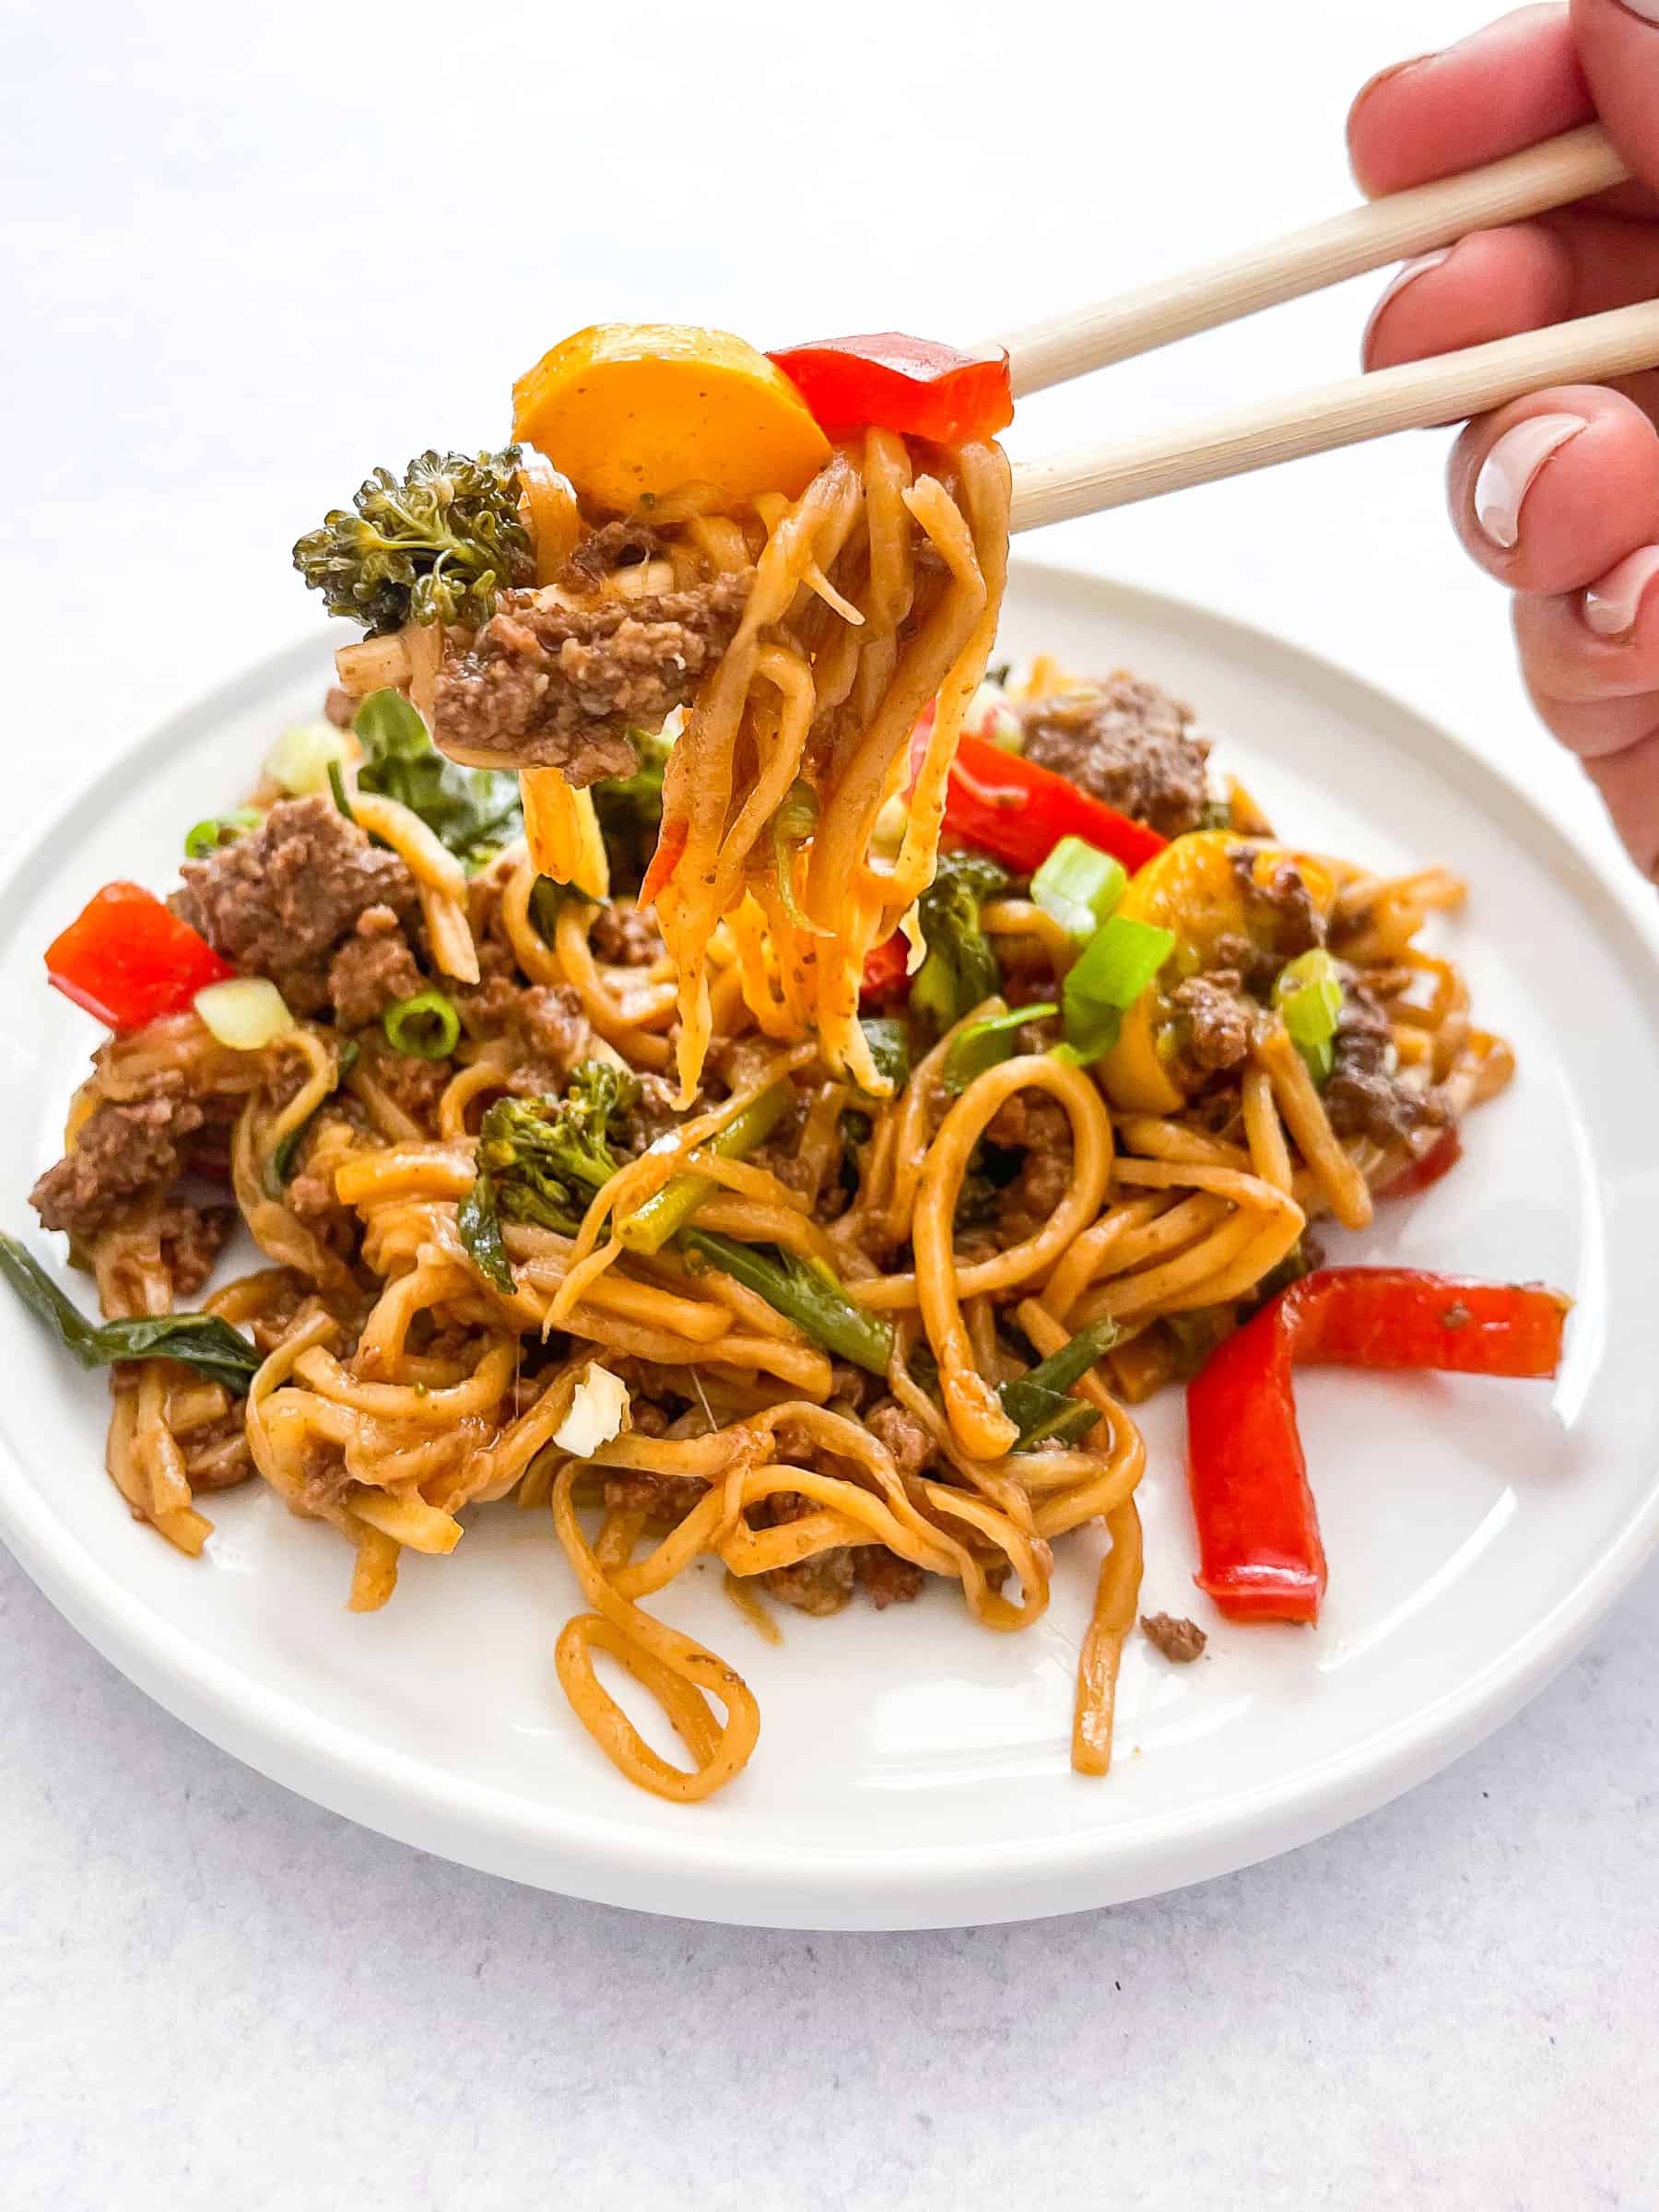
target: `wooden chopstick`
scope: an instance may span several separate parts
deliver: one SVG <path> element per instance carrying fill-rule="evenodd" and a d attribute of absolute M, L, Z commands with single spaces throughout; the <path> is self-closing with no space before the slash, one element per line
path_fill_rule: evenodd
<path fill-rule="evenodd" d="M 1631 174 L 1600 124 L 1589 124 L 1488 166 L 1388 196 L 1191 272 L 1006 335 L 1016 396 L 1025 395 L 1361 274 L 1452 244 L 1474 229 L 1519 220 L 1627 182 Z"/>
<path fill-rule="evenodd" d="M 1448 424 L 1559 382 L 1601 382 L 1659 366 L 1659 300 L 1644 302 L 1461 351 L 1354 378 L 1281 399 L 1235 408 L 1182 427 L 1100 448 L 1093 453 L 1014 465 L 1013 529 L 1034 528 L 1404 430 Z"/>

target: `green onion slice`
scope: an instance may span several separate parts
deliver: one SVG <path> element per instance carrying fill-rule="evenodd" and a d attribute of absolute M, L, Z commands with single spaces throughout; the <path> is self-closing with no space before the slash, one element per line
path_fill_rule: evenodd
<path fill-rule="evenodd" d="M 1033 903 L 1058 922 L 1077 945 L 1086 945 L 1114 912 L 1128 881 L 1122 863 L 1073 834 L 1062 838 L 1031 879 L 1030 893 Z"/>
<path fill-rule="evenodd" d="M 1173 932 L 1114 914 L 1090 941 L 1064 980 L 1063 997 L 1066 1042 L 1085 1065 L 1100 1057 L 1116 1042 L 1124 1015 L 1155 980 L 1176 945 Z"/>
<path fill-rule="evenodd" d="M 436 1062 L 451 1055 L 460 1037 L 460 1019 L 453 1003 L 441 992 L 431 987 L 387 1007 L 381 1017 L 385 1038 L 395 1051 L 404 1055 Z"/>
<path fill-rule="evenodd" d="M 1345 995 L 1340 971 L 1329 952 L 1316 947 L 1290 961 L 1280 973 L 1274 985 L 1274 1003 L 1280 1012 L 1289 1036 L 1316 1083 L 1328 1081 L 1335 1066 L 1335 1041 Z"/>
<path fill-rule="evenodd" d="M 203 859 L 261 826 L 265 818 L 261 810 L 245 806 L 219 818 L 206 818 L 193 826 L 184 840 L 184 853 L 190 859 Z"/>

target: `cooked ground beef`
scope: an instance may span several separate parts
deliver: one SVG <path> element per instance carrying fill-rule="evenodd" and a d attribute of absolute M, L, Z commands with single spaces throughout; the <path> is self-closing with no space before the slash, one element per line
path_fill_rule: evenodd
<path fill-rule="evenodd" d="M 874 1402 L 881 1387 L 879 1380 L 864 1369 L 843 1360 L 834 1359 L 831 1363 L 831 1400 L 849 1408 L 855 1414 L 864 1416 Z"/>
<path fill-rule="evenodd" d="M 1073 1161 L 1070 1119 L 1057 1100 L 1035 1090 L 1014 1093 L 998 1110 L 984 1132 L 989 1144 L 1020 1149 L 1024 1157 L 1013 1180 L 995 1195 L 994 1248 L 1005 1251 L 1037 1235 L 1047 1224 L 1070 1187 Z"/>
<path fill-rule="evenodd" d="M 1147 822 L 1168 838 L 1199 828 L 1208 805 L 1207 743 L 1193 735 L 1194 712 L 1152 684 L 1121 672 L 1078 693 L 1030 701 L 1020 709 L 1027 759 L 1057 771 L 1120 812 Z"/>
<path fill-rule="evenodd" d="M 324 714 L 329 722 L 338 728 L 350 728 L 360 701 L 339 686 L 333 686 L 327 692 L 324 703 Z"/>
<path fill-rule="evenodd" d="M 518 1095 L 539 1096 L 563 1091 L 573 1068 L 594 1054 L 594 1035 L 577 992 L 571 985 L 533 985 L 518 990 L 508 1014 L 507 1028 L 519 1054 L 508 1087 Z"/>
<path fill-rule="evenodd" d="M 357 918 L 354 933 L 334 956 L 329 967 L 328 988 L 337 1025 L 347 1030 L 366 1027 L 392 1005 L 414 995 L 423 988 L 423 977 L 395 912 L 387 905 L 373 905 Z"/>
<path fill-rule="evenodd" d="M 1252 1006 L 1241 995 L 1241 982 L 1236 971 L 1221 971 L 1191 978 L 1178 986 L 1172 999 L 1186 1021 L 1185 1051 L 1195 1066 L 1208 1073 L 1234 1068 L 1248 1057 L 1251 1046 L 1253 1018 Z"/>
<path fill-rule="evenodd" d="M 858 1547 L 853 1554 L 855 1580 L 878 1611 L 891 1604 L 913 1602 L 920 1594 L 924 1582 L 924 1571 L 883 1546 L 865 1546 Z"/>
<path fill-rule="evenodd" d="M 240 1223 L 240 1213 L 234 1206 L 200 1206 L 181 1202 L 163 1211 L 157 1224 L 163 1257 L 171 1277 L 175 1303 L 186 1307 L 201 1290 L 211 1275 L 219 1254 Z"/>
<path fill-rule="evenodd" d="M 1365 984 L 1348 980 L 1335 1040 L 1335 1067 L 1324 1095 L 1332 1127 L 1342 1137 L 1362 1135 L 1386 1147 L 1429 1124 L 1441 1124 L 1448 1118 L 1444 1104 L 1433 1092 L 1418 1093 L 1399 1079 L 1391 1027 L 1386 1012 Z"/>
<path fill-rule="evenodd" d="M 1207 1640 L 1205 1632 L 1191 1619 L 1164 1613 L 1141 1617 L 1140 1625 L 1144 1633 L 1168 1661 L 1178 1664 L 1191 1663 L 1204 1653 Z"/>
<path fill-rule="evenodd" d="M 315 796 L 278 802 L 258 830 L 182 867 L 183 886 L 170 901 L 174 910 L 239 970 L 276 980 L 293 1012 L 317 1013 L 328 1003 L 327 955 L 370 909 L 384 906 L 395 918 L 408 912 L 416 901 L 416 886 L 401 857 L 375 846 L 324 797 Z"/>
<path fill-rule="evenodd" d="M 892 1398 L 886 1399 L 873 1408 L 865 1418 L 866 1428 L 889 1452 L 901 1478 L 912 1478 L 921 1475 L 931 1465 L 935 1453 L 935 1441 L 924 1423 Z"/>
<path fill-rule="evenodd" d="M 638 521 L 619 520 L 606 524 L 582 538 L 558 572 L 556 582 L 566 591 L 575 594 L 590 594 L 604 577 L 615 570 L 639 564 L 660 554 L 664 544 L 657 535 Z"/>
<path fill-rule="evenodd" d="M 1270 944 L 1279 965 L 1324 943 L 1324 924 L 1300 870 L 1289 858 L 1277 859 L 1265 874 L 1258 874 L 1260 853 L 1254 849 L 1241 846 L 1231 853 L 1232 867 L 1259 936 Z"/>
<path fill-rule="evenodd" d="M 606 1475 L 605 1482 L 605 1501 L 611 1511 L 642 1512 L 653 1521 L 675 1527 L 699 1504 L 707 1493 L 707 1484 L 695 1477 L 662 1476 L 634 1470 Z M 630 1409 L 635 1416 L 635 1428 L 641 1426 L 637 1417 L 642 1409 L 637 1400 Z"/>
<path fill-rule="evenodd" d="M 479 632 L 447 632 L 435 698 L 435 742 L 453 757 L 488 766 L 555 765 L 577 787 L 631 772 L 637 763 L 626 733 L 630 726 L 656 727 L 672 709 L 687 701 L 730 642 L 741 618 L 753 577 L 747 573 L 723 576 L 695 589 L 573 608 L 542 605 L 535 591 L 510 591 L 500 594 L 495 614 Z"/>
<path fill-rule="evenodd" d="M 438 1102 L 455 1068 L 450 1060 L 428 1061 L 397 1053 L 371 1030 L 362 1039 L 362 1074 L 381 1088 L 426 1131 L 436 1134 Z"/>
<path fill-rule="evenodd" d="M 202 1429 L 193 1431 L 182 1440 L 187 1480 L 193 1492 L 216 1491 L 231 1488 L 253 1474 L 253 1466 L 245 1434 L 243 1407 L 234 1404 L 221 1418 Z"/>
<path fill-rule="evenodd" d="M 620 908 L 609 903 L 601 907 L 591 929 L 590 941 L 596 959 L 610 965 L 634 967 L 650 965 L 664 950 L 661 935 L 649 918 L 631 907 Z"/>
<path fill-rule="evenodd" d="M 182 1171 L 182 1147 L 208 1119 L 203 1101 L 174 1091 L 131 1101 L 100 1103 L 81 1127 L 70 1152 L 37 1180 L 29 1197 L 45 1228 L 82 1235 L 99 1229 L 142 1192 L 170 1188 Z"/>

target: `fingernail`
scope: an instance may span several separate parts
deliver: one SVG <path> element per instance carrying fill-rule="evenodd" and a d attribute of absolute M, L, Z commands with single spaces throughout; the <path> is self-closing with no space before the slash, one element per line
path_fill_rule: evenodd
<path fill-rule="evenodd" d="M 1400 293 L 1418 277 L 1447 262 L 1453 249 L 1450 247 L 1427 253 L 1404 265 L 1396 274 L 1375 304 L 1366 325 L 1362 339 L 1361 359 L 1368 355 L 1372 335 L 1382 313 Z"/>
<path fill-rule="evenodd" d="M 1505 433 L 1492 448 L 1479 472 L 1474 492 L 1475 513 L 1480 527 L 1501 549 L 1511 550 L 1519 543 L 1521 509 L 1536 477 L 1553 453 L 1588 426 L 1583 418 L 1565 414 L 1550 414 L 1529 418 Z"/>
<path fill-rule="evenodd" d="M 1604 639 L 1616 639 L 1628 635 L 1635 627 L 1648 586 L 1659 573 L 1659 546 L 1652 546 L 1636 550 L 1584 592 L 1583 617 L 1591 630 Z"/>
<path fill-rule="evenodd" d="M 1619 0 L 1628 12 L 1649 23 L 1659 24 L 1659 0 Z"/>

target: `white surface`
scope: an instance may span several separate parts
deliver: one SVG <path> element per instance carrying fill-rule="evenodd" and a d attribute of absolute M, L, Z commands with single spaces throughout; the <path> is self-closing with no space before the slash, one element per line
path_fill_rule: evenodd
<path fill-rule="evenodd" d="M 1620 906 L 1515 787 L 1431 724 L 1316 658 L 1178 601 L 1020 562 L 1011 573 L 998 649 L 1107 669 L 1136 654 L 1205 707 L 1218 755 L 1299 844 L 1401 873 L 1427 854 L 1452 855 L 1477 887 L 1474 916 L 1436 929 L 1466 974 L 1479 1018 L 1514 1043 L 1518 1077 L 1472 1124 L 1459 1172 L 1417 1204 L 1385 1206 L 1362 1240 L 1325 1239 L 1332 1255 L 1556 1282 L 1576 1300 L 1565 1359 L 1553 1387 L 1349 1375 L 1307 1379 L 1298 1394 L 1333 1578 L 1317 1632 L 1235 1627 L 1198 1597 L 1178 1393 L 1144 1407 L 1145 1609 L 1192 1612 L 1211 1638 L 1202 1665 L 1174 1669 L 1133 1638 L 1121 1670 L 1111 1782 L 1081 1783 L 1068 1765 L 1075 1679 L 1101 1545 L 1098 1532 L 1060 1545 L 1051 1608 L 1026 1634 L 989 1636 L 936 1588 L 918 1605 L 819 1627 L 797 1619 L 772 1650 L 745 1633 L 705 1568 L 665 1594 L 666 1616 L 742 1670 L 764 1715 L 757 1756 L 717 1802 L 691 1812 L 631 1788 L 597 1756 L 554 1688 L 550 1640 L 582 1601 L 542 1515 L 481 1512 L 452 1559 L 406 1561 L 397 1602 L 368 1619 L 344 1610 L 347 1549 L 254 1483 L 216 1502 L 206 1559 L 191 1562 L 133 1525 L 98 1475 L 108 1404 L 13 1301 L 0 1301 L 0 1537 L 97 1647 L 180 1716 L 273 1778 L 408 1843 L 568 1894 L 699 1918 L 797 1928 L 911 1928 L 1027 1918 L 1157 1894 L 1309 1841 L 1419 1782 L 1511 1715 L 1571 1654 L 1653 1552 L 1659 1533 L 1659 1382 L 1651 1351 L 1659 1215 L 1650 1101 L 1659 1095 L 1659 929 L 1645 896 Z M 23 1218 L 35 1164 L 51 1154 L 88 1045 L 86 1018 L 45 990 L 38 953 L 83 891 L 122 871 L 159 883 L 175 868 L 181 823 L 235 804 L 272 734 L 313 709 L 328 666 L 321 641 L 300 646 L 131 748 L 75 799 L 0 888 L 0 1123 L 34 1135 L 0 1171 L 0 1218 Z M 1619 1040 L 1617 1084 L 1562 1042 L 1583 1033 Z"/>
<path fill-rule="evenodd" d="M 1652 2201 L 1645 2137 L 1658 2078 L 1643 2006 L 1654 1974 L 1653 1570 L 1566 1677 L 1503 1735 L 1413 1797 L 1293 1859 L 1161 1902 L 1067 1923 L 953 1936 L 796 1939 L 654 1924 L 456 1872 L 314 1812 L 214 1752 L 126 1688 L 6 1566 L 0 2173 L 18 2206 L 516 2205 L 574 2186 L 651 2206 L 930 2206 L 1009 2191 L 1053 2204 L 1608 2206 Z M 1289 0 L 1271 12 L 1207 0 L 1159 9 L 842 5 L 829 20 L 747 7 L 332 6 L 115 8 L 12 6 L 5 19 L 8 483 L 13 828 L 82 773 L 88 758 L 305 626 L 279 547 L 373 457 L 499 433 L 503 383 L 558 331 L 597 313 L 682 312 L 778 335 L 886 323 L 979 332 L 1341 205 L 1340 111 L 1369 69 L 1454 35 L 1487 11 L 1435 0 Z M 1513 761 L 1586 822 L 1594 806 L 1534 730 L 1507 663 L 1500 601 L 1458 562 L 1437 517 L 1442 441 L 1425 437 L 1054 534 L 1067 555 L 1271 622 L 1389 684 Z M 1019 432 L 1028 451 L 1141 423 L 1324 375 L 1352 360 L 1364 286 L 1034 402 Z M 209 622 L 171 623 L 152 582 L 160 540 L 186 595 L 238 583 Z M 411 180 L 438 171 L 434 192 L 402 217 Z"/>

